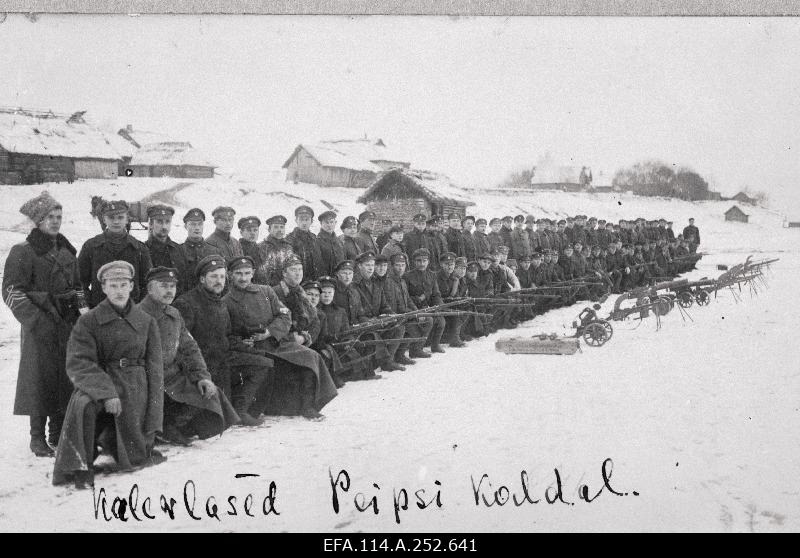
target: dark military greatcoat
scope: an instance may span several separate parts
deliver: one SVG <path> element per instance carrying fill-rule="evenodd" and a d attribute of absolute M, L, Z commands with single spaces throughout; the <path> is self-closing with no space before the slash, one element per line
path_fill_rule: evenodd
<path fill-rule="evenodd" d="M 116 435 L 116 459 L 119 470 L 129 470 L 146 460 L 154 443 L 155 433 L 162 430 L 163 408 L 163 360 L 159 330 L 156 320 L 129 301 L 124 311 L 119 312 L 105 299 L 93 309 L 79 318 L 71 334 L 67 349 L 66 370 L 75 387 L 68 406 L 56 456 L 53 484 L 69 482 L 71 473 L 88 470 L 94 460 L 94 441 L 87 438 L 84 424 L 86 408 L 113 398 L 120 398 L 123 412 L 114 419 Z"/>
<path fill-rule="evenodd" d="M 13 246 L 6 260 L 3 279 L 3 299 L 21 326 L 21 338 L 20 359 L 13 412 L 18 415 L 47 416 L 64 412 L 72 392 L 72 386 L 65 372 L 66 348 L 72 326 L 78 318 L 78 308 L 85 305 L 82 298 L 75 248 L 60 234 L 55 241 L 35 228 L 23 243 Z"/>
<path fill-rule="evenodd" d="M 84 242 L 78 257 L 78 262 L 80 278 L 85 293 L 88 306 L 92 308 L 106 297 L 97 278 L 97 272 L 104 264 L 119 260 L 125 260 L 134 267 L 134 286 L 131 296 L 134 302 L 140 301 L 146 293 L 146 275 L 152 266 L 149 250 L 144 244 L 128 234 L 120 235 L 112 235 L 106 231 Z"/>

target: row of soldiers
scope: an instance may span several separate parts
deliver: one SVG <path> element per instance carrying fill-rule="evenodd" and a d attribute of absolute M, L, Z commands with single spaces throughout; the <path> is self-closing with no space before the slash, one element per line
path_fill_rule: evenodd
<path fill-rule="evenodd" d="M 583 246 L 578 233 L 574 245 L 564 245 L 562 261 L 557 250 L 538 245 L 513 260 L 513 246 L 490 244 L 471 261 L 463 250 L 433 249 L 428 241 L 414 248 L 414 231 L 435 239 L 440 220 L 417 215 L 407 239 L 401 227 L 389 227 L 380 250 L 372 230 L 377 218 L 370 212 L 342 220 L 342 236 L 335 235 L 336 213 L 321 213 L 319 235 L 310 232 L 314 211 L 305 205 L 296 210 L 297 229 L 285 236 L 285 216 L 267 218 L 268 238 L 258 243 L 260 221 L 255 216 L 239 219 L 240 241 L 231 236 L 235 211 L 227 206 L 213 210 L 215 232 L 203 239 L 204 213 L 195 207 L 183 217 L 188 239 L 181 245 L 169 239 L 174 209 L 163 204 L 149 207 L 149 239 L 143 244 L 128 234 L 128 205 L 118 200 L 105 203 L 102 209 L 104 231 L 84 244 L 79 254 L 59 232 L 63 209 L 47 192 L 20 208 L 37 225 L 23 244 L 15 246 L 7 258 L 3 287 L 5 300 L 23 326 L 21 362 L 14 413 L 31 416 L 31 450 L 38 455 L 52 455 L 52 447 L 68 446 L 72 451 L 58 451 L 54 482 L 85 481 L 99 445 L 112 453 L 123 469 L 164 459 L 154 448 L 155 439 L 186 445 L 193 436 L 209 437 L 232 425 L 258 426 L 261 414 L 300 414 L 313 419 L 346 381 L 381 378 L 377 371 L 395 371 L 449 347 L 463 347 L 466 341 L 518 323 L 550 307 L 641 285 L 656 276 L 681 273 L 689 263 L 681 263 L 682 238 L 629 245 L 614 237 L 605 245 Z M 497 297 L 538 288 L 552 290 L 536 303 Z M 461 224 L 460 236 L 480 235 L 480 226 L 470 233 L 474 219 L 452 218 L 448 232 Z M 584 280 L 588 274 L 600 280 L 553 294 L 566 282 Z M 116 436 L 102 444 L 104 434 L 116 428 Z M 49 438 L 44 436 L 49 416 Z"/>

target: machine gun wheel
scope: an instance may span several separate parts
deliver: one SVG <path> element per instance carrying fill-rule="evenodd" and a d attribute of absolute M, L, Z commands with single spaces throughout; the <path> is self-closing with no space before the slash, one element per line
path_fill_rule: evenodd
<path fill-rule="evenodd" d="M 595 347 L 603 346 L 610 338 L 608 331 L 601 322 L 597 322 L 593 322 L 587 325 L 584 329 L 582 336 L 585 342 L 589 345 Z"/>
<path fill-rule="evenodd" d="M 699 291 L 695 296 L 696 303 L 700 306 L 705 306 L 710 304 L 710 294 L 706 291 Z"/>
<path fill-rule="evenodd" d="M 693 305 L 694 301 L 694 297 L 690 291 L 683 291 L 677 294 L 677 301 L 680 307 L 685 308 L 689 308 Z"/>

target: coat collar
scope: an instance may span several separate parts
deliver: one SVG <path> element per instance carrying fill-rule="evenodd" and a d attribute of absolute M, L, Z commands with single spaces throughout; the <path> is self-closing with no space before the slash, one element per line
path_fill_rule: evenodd
<path fill-rule="evenodd" d="M 123 317 L 133 328 L 139 331 L 144 329 L 150 316 L 130 302 Z M 120 318 L 120 316 L 106 298 L 93 309 L 99 325 L 104 325 Z"/>
<path fill-rule="evenodd" d="M 237 287 L 232 285 L 227 295 L 225 295 L 238 302 L 242 300 L 249 293 L 257 293 L 261 291 L 258 285 L 251 282 L 248 286 L 243 289 Z"/>
<path fill-rule="evenodd" d="M 151 298 L 150 296 L 147 296 L 136 306 L 140 309 L 155 318 L 159 318 L 162 314 L 174 319 L 180 318 L 180 314 L 178 310 L 172 306 L 164 306 Z"/>
<path fill-rule="evenodd" d="M 37 256 L 41 256 L 49 252 L 54 246 L 52 239 L 47 235 L 37 228 L 33 228 L 26 239 L 33 249 Z M 67 239 L 60 232 L 56 237 L 55 246 L 59 248 L 65 248 L 74 255 L 76 254 L 76 250 Z"/>

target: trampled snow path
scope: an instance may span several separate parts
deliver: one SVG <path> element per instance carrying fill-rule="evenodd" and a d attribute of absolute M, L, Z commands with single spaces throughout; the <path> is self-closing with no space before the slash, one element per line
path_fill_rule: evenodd
<path fill-rule="evenodd" d="M 755 225 L 736 235 L 726 223 L 706 226 L 708 256 L 693 276 L 718 276 L 715 264 L 741 262 L 751 250 L 766 247 L 782 260 L 773 267 L 769 290 L 738 302 L 725 292 L 708 307 L 690 309 L 692 321 L 683 321 L 676 310 L 663 318 L 660 332 L 652 319 L 639 325 L 614 323 L 615 335 L 607 345 L 570 356 L 504 355 L 493 350 L 497 337 L 545 332 L 566 332 L 582 305 L 551 312 L 516 330 L 503 332 L 386 376 L 386 380 L 348 384 L 325 409 L 326 420 L 317 423 L 293 418 L 271 419 L 267 426 L 251 430 L 236 429 L 187 449 L 167 448 L 167 463 L 127 475 L 99 476 L 96 484 L 110 496 L 128 496 L 134 482 L 138 485 L 139 517 L 143 500 L 149 496 L 154 520 L 120 522 L 95 519 L 93 493 L 50 486 L 52 460 L 32 458 L 27 448 L 27 418 L 11 416 L 18 357 L 18 329 L 3 308 L 0 358 L 0 429 L 4 451 L 0 455 L 0 530 L 88 530 L 417 531 L 644 530 L 795 531 L 800 529 L 800 484 L 797 480 L 800 447 L 795 436 L 800 429 L 800 348 L 793 338 L 797 327 L 796 277 L 800 271 L 800 256 L 789 232 Z M 502 483 L 521 498 L 520 472 L 527 471 L 530 496 L 540 504 L 475 506 L 472 483 L 489 474 L 488 499 Z M 610 487 L 629 496 L 616 496 L 607 489 L 590 504 L 578 498 L 578 485 L 587 483 L 593 496 L 603 485 L 601 467 L 606 458 L 614 459 Z M 330 471 L 335 475 L 346 468 L 352 484 L 348 493 L 339 490 L 340 513 L 332 511 Z M 189 518 L 182 500 L 187 479 L 196 485 L 198 521 Z M 565 503 L 545 504 L 545 489 L 555 483 L 554 467 L 559 470 Z M 379 514 L 355 511 L 355 492 L 378 497 Z M 392 490 L 407 489 L 410 505 L 395 522 Z M 275 482 L 277 516 L 260 513 L 271 480 Z M 424 501 L 432 501 L 440 487 L 442 506 L 419 510 L 413 492 L 425 488 Z M 161 493 L 176 499 L 174 521 L 157 509 Z M 214 495 L 222 521 L 206 517 L 206 499 Z M 246 494 L 254 494 L 253 517 L 242 516 Z M 236 496 L 237 517 L 226 515 L 228 495 Z M 237 473 L 253 473 L 260 477 L 234 478 Z"/>

